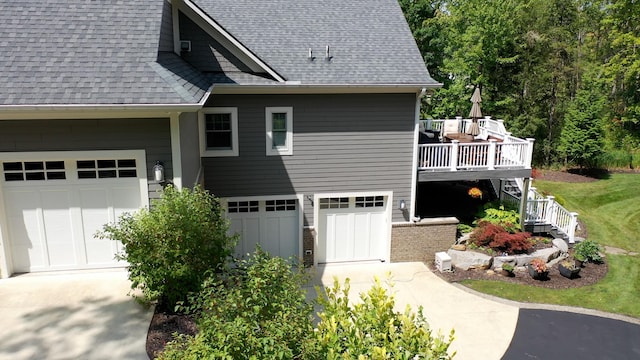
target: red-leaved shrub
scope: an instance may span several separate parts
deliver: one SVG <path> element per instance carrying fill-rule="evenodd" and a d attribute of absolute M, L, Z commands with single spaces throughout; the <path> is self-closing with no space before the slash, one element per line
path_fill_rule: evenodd
<path fill-rule="evenodd" d="M 502 226 L 486 221 L 481 221 L 476 229 L 471 233 L 470 237 L 470 241 L 474 244 L 478 246 L 488 246 L 490 242 L 494 240 L 495 235 L 501 233 L 505 233 L 506 231 Z"/>
<path fill-rule="evenodd" d="M 479 247 L 485 246 L 499 252 L 506 252 L 510 254 L 521 253 L 527 253 L 533 246 L 533 242 L 530 240 L 531 234 L 527 232 L 522 232 L 510 233 L 502 226 L 486 221 L 481 221 L 476 229 L 470 234 L 470 242 Z"/>
<path fill-rule="evenodd" d="M 527 232 L 520 232 L 513 234 L 506 232 L 502 232 L 504 233 L 499 233 L 494 236 L 493 241 L 489 242 L 489 247 L 502 252 L 506 252 L 510 254 L 525 253 L 529 251 L 533 246 L 533 244 L 530 239 L 531 234 Z"/>

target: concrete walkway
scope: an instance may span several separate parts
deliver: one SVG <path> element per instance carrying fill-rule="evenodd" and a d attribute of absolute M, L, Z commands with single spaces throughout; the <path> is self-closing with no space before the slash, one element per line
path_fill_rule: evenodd
<path fill-rule="evenodd" d="M 86 271 L 74 273 L 59 273 L 31 274 L 0 280 L 0 359 L 20 360 L 25 359 L 89 359 L 93 360 L 108 359 L 148 359 L 145 349 L 146 336 L 153 311 L 144 308 L 127 295 L 130 287 L 125 270 L 120 269 L 103 271 Z"/>
<path fill-rule="evenodd" d="M 350 299 L 357 300 L 360 292 L 365 292 L 372 286 L 375 275 L 382 280 L 387 279 L 387 274 L 391 272 L 394 289 L 397 311 L 403 311 L 408 303 L 415 312 L 421 304 L 424 308 L 424 313 L 435 334 L 439 331 L 447 337 L 451 329 L 455 329 L 455 339 L 450 349 L 457 352 L 455 360 L 476 359 L 501 359 L 508 348 L 516 328 L 519 310 L 516 305 L 507 304 L 481 297 L 451 285 L 434 274 L 422 263 L 392 263 L 384 264 L 377 263 L 373 264 L 329 265 L 317 267 L 313 281 L 313 285 L 332 286 L 335 275 L 342 284 L 347 276 L 351 284 Z"/>

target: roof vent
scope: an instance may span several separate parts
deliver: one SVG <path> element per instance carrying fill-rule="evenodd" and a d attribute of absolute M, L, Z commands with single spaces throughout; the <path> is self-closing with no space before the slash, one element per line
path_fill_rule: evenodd
<path fill-rule="evenodd" d="M 331 57 L 330 51 L 330 47 L 328 44 L 326 47 L 326 51 L 325 60 L 327 61 L 331 61 L 333 57 L 332 55 Z"/>
<path fill-rule="evenodd" d="M 180 43 L 180 51 L 183 52 L 191 52 L 191 41 L 187 40 L 181 40 Z"/>

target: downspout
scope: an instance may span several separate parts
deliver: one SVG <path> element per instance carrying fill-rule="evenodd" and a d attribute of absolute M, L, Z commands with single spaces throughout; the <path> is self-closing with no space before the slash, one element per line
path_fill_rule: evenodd
<path fill-rule="evenodd" d="M 410 200 L 409 217 L 408 221 L 416 221 L 415 214 L 416 205 L 417 189 L 417 183 L 418 171 L 417 167 L 418 157 L 418 143 L 419 129 L 420 115 L 421 101 L 427 92 L 427 88 L 422 88 L 416 97 L 415 111 L 414 132 L 413 146 L 412 165 L 411 191 Z"/>

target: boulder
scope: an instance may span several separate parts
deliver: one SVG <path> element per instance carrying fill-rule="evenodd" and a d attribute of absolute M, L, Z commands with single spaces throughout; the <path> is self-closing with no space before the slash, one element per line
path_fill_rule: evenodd
<path fill-rule="evenodd" d="M 455 244 L 451 246 L 451 249 L 461 251 L 465 251 L 466 249 L 466 245 L 462 244 Z"/>
<path fill-rule="evenodd" d="M 515 256 L 515 262 L 517 267 L 526 267 L 534 257 L 535 256 L 524 254 L 523 255 L 519 255 Z"/>
<path fill-rule="evenodd" d="M 485 254 L 480 253 L 472 251 L 461 251 L 449 249 L 447 253 L 451 258 L 452 263 L 456 268 L 464 270 L 475 269 L 480 269 L 485 270 L 491 267 L 492 257 Z"/>
<path fill-rule="evenodd" d="M 468 233 L 464 234 L 459 238 L 457 240 L 457 244 L 465 244 L 469 241 L 471 233 Z"/>
<path fill-rule="evenodd" d="M 493 268 L 496 269 L 501 270 L 504 263 L 508 263 L 514 266 L 514 267 L 517 266 L 516 257 L 514 256 L 495 256 L 493 260 Z"/>
<path fill-rule="evenodd" d="M 567 243 L 564 239 L 558 238 L 556 238 L 552 240 L 553 247 L 554 246 L 560 250 L 563 254 L 568 252 L 569 248 Z"/>
<path fill-rule="evenodd" d="M 541 258 L 547 262 L 548 262 L 559 257 L 560 255 L 560 251 L 559 249 L 555 247 L 550 247 L 552 248 L 547 248 L 538 250 L 532 253 L 530 256 L 534 258 Z"/>

